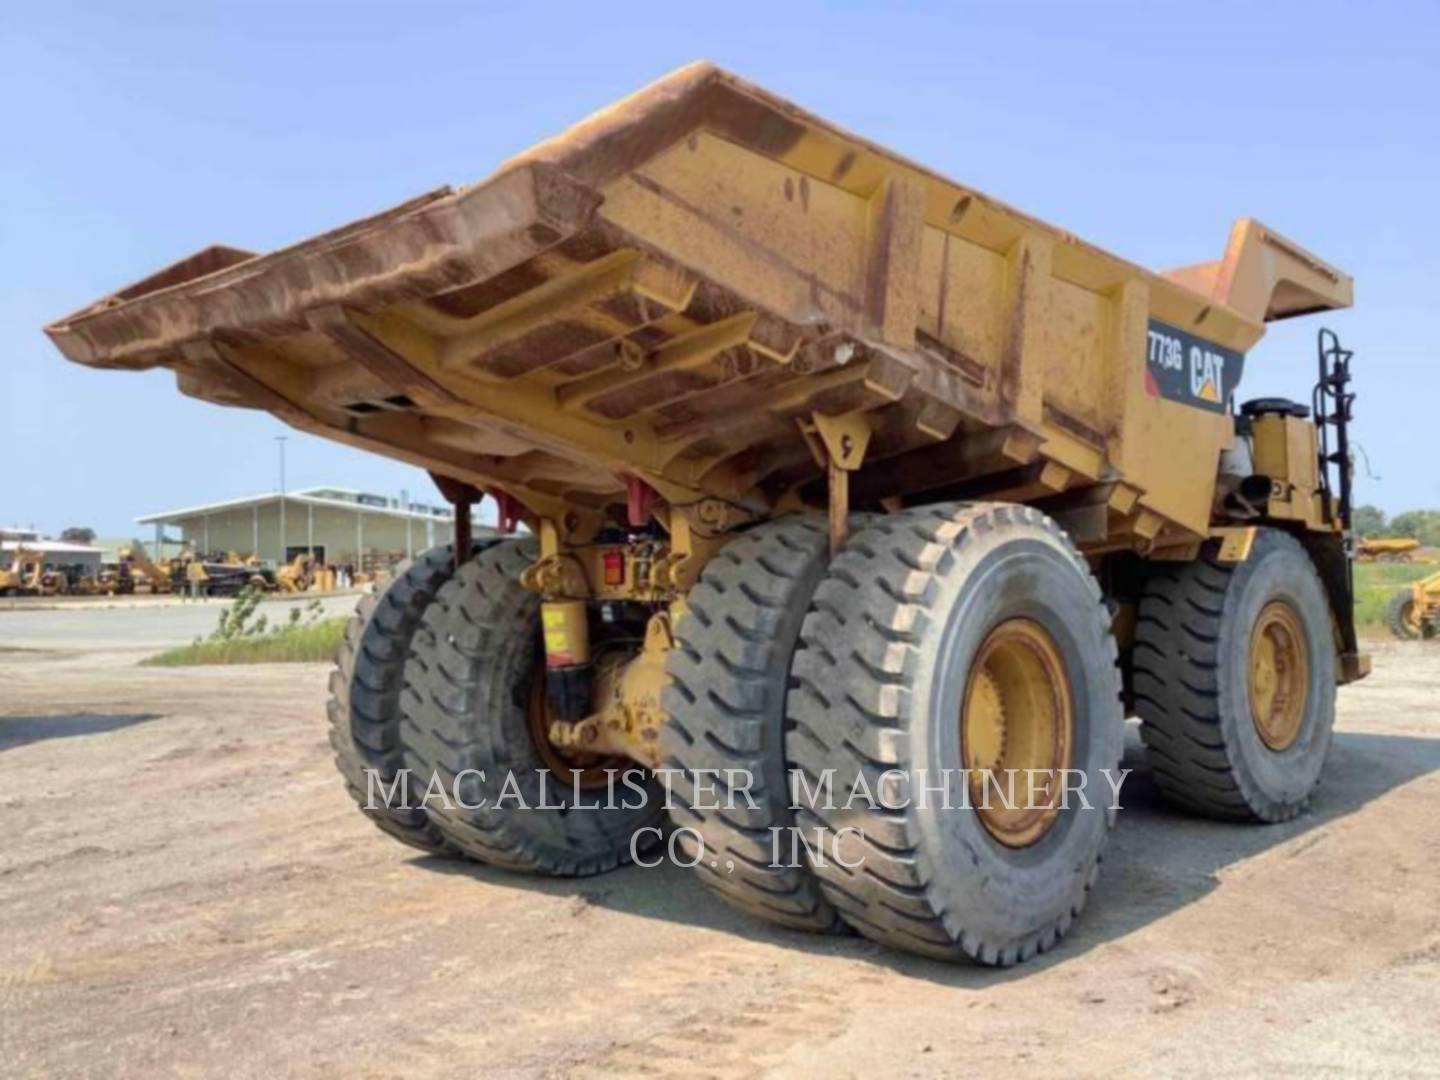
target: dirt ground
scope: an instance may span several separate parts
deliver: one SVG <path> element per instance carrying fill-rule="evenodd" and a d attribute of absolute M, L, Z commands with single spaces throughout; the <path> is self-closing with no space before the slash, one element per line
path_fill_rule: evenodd
<path fill-rule="evenodd" d="M 634 869 L 583 881 L 532 880 L 419 856 L 381 835 L 353 809 L 332 771 L 323 728 L 324 667 L 137 669 L 133 653 L 0 653 L 0 1072 L 17 1076 L 214 1075 L 420 1076 L 683 1075 L 867 1076 L 1284 1073 L 1434 1074 L 1440 1067 L 1440 645 L 1376 643 L 1376 675 L 1340 693 L 1340 733 L 1313 812 L 1284 827 L 1235 827 L 1190 820 L 1161 808 L 1143 770 L 1130 779 L 1114 842 L 1089 909 L 1061 949 L 1007 973 L 943 965 L 899 955 L 856 939 L 811 937 L 767 929 L 727 910 L 679 868 Z M 1144 769 L 1134 737 L 1128 765 Z"/>

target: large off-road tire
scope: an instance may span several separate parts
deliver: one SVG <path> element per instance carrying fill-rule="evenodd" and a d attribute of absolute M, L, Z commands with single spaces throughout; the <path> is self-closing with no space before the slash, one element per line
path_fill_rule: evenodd
<path fill-rule="evenodd" d="M 412 562 L 402 564 L 382 593 L 362 596 L 349 621 L 330 676 L 327 709 L 330 741 L 338 768 L 353 799 L 376 826 L 405 843 L 428 852 L 449 855 L 458 854 L 420 808 L 406 808 L 399 799 L 387 808 L 385 792 L 390 790 L 404 761 L 400 740 L 400 700 L 405 665 L 413 635 L 437 590 L 454 572 L 452 545 L 444 545 L 427 551 Z"/>
<path fill-rule="evenodd" d="M 1139 606 L 1133 655 L 1133 694 L 1156 785 L 1172 803 L 1202 815 L 1227 820 L 1285 821 L 1302 811 L 1319 779 L 1331 741 L 1335 709 L 1336 673 L 1331 614 L 1324 586 L 1303 547 L 1290 535 L 1275 529 L 1261 529 L 1245 562 L 1224 565 L 1207 553 L 1193 563 L 1153 564 Z"/>
<path fill-rule="evenodd" d="M 1386 607 L 1385 624 L 1395 638 L 1407 641 L 1419 640 L 1423 633 L 1410 623 L 1414 604 L 1413 591 L 1407 587 L 1394 594 Z"/>
<path fill-rule="evenodd" d="M 1032 508 L 1017 505 L 948 503 L 880 517 L 852 535 L 815 593 L 792 668 L 787 745 L 791 763 L 809 785 L 796 811 L 824 892 L 846 921 L 867 936 L 909 952 L 1009 966 L 1050 947 L 1067 931 L 1086 901 L 1116 812 L 1105 770 L 1116 770 L 1122 751 L 1123 713 L 1110 616 L 1087 566 L 1055 522 Z M 1088 806 L 1074 795 L 1050 812 L 1007 819 L 981 811 L 967 784 L 966 762 L 988 761 L 987 768 L 1019 767 L 1027 748 L 1048 747 L 1048 757 L 1084 774 Z M 985 743 L 969 725 L 983 711 L 999 736 Z M 824 782 L 831 769 L 831 797 L 809 794 Z M 981 710 L 971 698 L 1006 706 Z"/>
<path fill-rule="evenodd" d="M 672 821 L 681 829 L 681 844 L 703 882 L 730 905 L 764 920 L 796 929 L 828 931 L 843 925 L 802 858 L 789 858 L 794 821 L 784 748 L 785 702 L 792 654 L 812 593 L 826 571 L 829 538 L 824 518 L 797 516 L 767 522 L 736 537 L 708 562 L 675 627 L 676 643 L 666 662 L 670 681 L 661 698 L 669 719 L 661 740 L 669 773 Z M 777 858 L 775 836 L 782 838 Z"/>
<path fill-rule="evenodd" d="M 558 876 L 584 876 L 614 869 L 659 839 L 665 804 L 657 784 L 637 766 L 615 768 L 613 802 L 606 788 L 576 790 L 562 763 L 543 746 L 543 677 L 538 594 L 519 585 L 519 573 L 537 558 L 535 544 L 529 539 L 497 543 L 476 556 L 442 587 L 426 611 L 413 642 L 402 697 L 402 738 L 412 789 L 428 789 L 433 781 L 446 797 L 424 800 L 431 820 L 456 847 L 476 859 L 509 870 Z"/>

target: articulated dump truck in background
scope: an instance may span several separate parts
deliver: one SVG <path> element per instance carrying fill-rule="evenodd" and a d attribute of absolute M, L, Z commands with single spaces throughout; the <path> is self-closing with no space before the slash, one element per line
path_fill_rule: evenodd
<path fill-rule="evenodd" d="M 1369 671 L 1353 632 L 1349 551 L 1348 353 L 1321 331 L 1318 382 L 1307 402 L 1235 400 L 1246 356 L 1271 321 L 1349 306 L 1352 279 L 1251 219 L 1236 223 L 1221 260 L 1153 274 L 848 133 L 708 64 L 684 68 L 521 155 L 475 186 L 441 190 L 268 256 L 214 246 L 48 327 L 69 359 L 100 368 L 172 368 L 182 392 L 220 404 L 265 409 L 296 428 L 427 468 L 457 508 L 456 544 L 428 552 L 357 610 L 331 684 L 330 721 L 339 768 L 379 827 L 414 846 L 530 873 L 586 876 L 632 861 L 668 829 L 680 857 L 724 900 L 764 920 L 807 931 L 847 929 L 922 954 L 1011 965 L 1055 944 L 1082 909 L 1112 825 L 1125 715 L 1137 713 L 1157 787 L 1177 805 L 1209 817 L 1275 823 L 1303 810 L 1331 742 L 1336 687 Z M 506 539 L 471 542 L 469 506 L 493 496 Z M 435 777 L 461 799 L 373 800 L 404 774 L 413 790 Z"/>

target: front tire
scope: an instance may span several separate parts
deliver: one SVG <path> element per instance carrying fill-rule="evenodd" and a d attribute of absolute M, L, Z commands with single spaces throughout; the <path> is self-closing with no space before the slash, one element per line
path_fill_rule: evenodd
<path fill-rule="evenodd" d="M 1292 819 L 1305 807 L 1320 777 L 1331 741 L 1335 710 L 1336 664 L 1330 610 L 1323 584 L 1303 547 L 1291 536 L 1276 529 L 1261 529 L 1244 563 L 1224 564 L 1207 555 L 1191 563 L 1153 566 L 1139 606 L 1133 659 L 1135 704 L 1157 787 L 1172 804 L 1218 819 L 1275 822 Z"/>
<path fill-rule="evenodd" d="M 1405 641 L 1420 640 L 1423 632 L 1416 628 L 1413 619 L 1414 600 L 1412 590 L 1407 587 L 1395 593 L 1387 606 L 1385 624 L 1395 638 Z"/>
<path fill-rule="evenodd" d="M 1116 812 L 1104 771 L 1119 765 L 1123 728 L 1119 674 L 1108 612 L 1088 567 L 1053 520 L 1025 505 L 956 503 L 931 506 L 880 517 L 854 534 L 814 596 L 793 666 L 787 747 L 808 788 L 797 813 L 825 894 L 849 923 L 867 937 L 910 952 L 1000 966 L 1018 963 L 1053 945 L 1067 931 L 1087 899 Z M 1089 799 L 992 814 L 972 798 L 971 781 L 1012 768 L 1041 770 L 1051 766 L 1079 770 Z M 831 797 L 811 796 L 829 770 Z"/>

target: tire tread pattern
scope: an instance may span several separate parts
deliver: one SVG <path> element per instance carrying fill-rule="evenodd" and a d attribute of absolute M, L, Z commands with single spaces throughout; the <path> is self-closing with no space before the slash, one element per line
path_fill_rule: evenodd
<path fill-rule="evenodd" d="M 921 663 L 927 659 L 918 646 L 930 622 L 940 579 L 953 567 L 957 553 L 978 535 L 1019 526 L 1040 527 L 1053 535 L 1089 585 L 1095 629 L 1109 643 L 1113 692 L 1119 717 L 1120 677 L 1108 610 L 1088 566 L 1059 525 L 1039 511 L 1023 505 L 994 503 L 941 503 L 878 517 L 851 537 L 813 599 L 792 670 L 789 747 L 793 765 L 815 786 L 826 768 L 834 768 L 836 798 L 849 791 L 848 778 L 863 775 L 874 792 L 884 770 L 906 770 L 911 759 L 905 717 L 917 704 L 909 696 Z M 854 819 L 822 807 L 803 807 L 796 813 L 805 835 L 824 837 L 812 863 L 825 895 L 848 923 L 867 937 L 903 950 L 946 960 L 968 959 L 989 966 L 1011 966 L 1053 946 L 1069 929 L 1083 907 L 1098 873 L 1099 853 L 1083 872 L 1083 888 L 1061 916 L 1019 940 L 989 941 L 964 924 L 963 912 L 948 912 L 935 887 L 916 823 L 902 811 L 869 810 L 861 837 L 850 832 L 837 850 L 835 836 Z M 1107 832 L 1114 825 L 1114 810 L 1106 815 Z M 847 870 L 836 855 L 860 867 Z"/>
<path fill-rule="evenodd" d="M 369 809 L 369 771 L 389 785 L 403 764 L 403 747 L 400 741 L 400 697 L 404 680 L 404 670 L 413 637 L 426 608 L 440 587 L 453 575 L 453 546 L 441 545 L 400 566 L 383 593 L 363 595 L 350 618 L 329 679 L 327 709 L 329 736 L 337 767 L 353 800 L 378 828 L 406 844 L 431 853 L 453 856 L 459 853 L 421 810 L 401 807 Z"/>
<path fill-rule="evenodd" d="M 1295 817 L 1304 807 L 1304 803 L 1281 804 L 1265 796 L 1233 759 L 1239 748 L 1230 745 L 1221 720 L 1223 679 L 1228 675 L 1220 661 L 1226 633 L 1224 605 L 1237 565 L 1220 562 L 1210 548 L 1189 563 L 1152 563 L 1138 609 L 1133 658 L 1134 708 L 1142 722 L 1140 730 L 1156 787 L 1171 804 L 1201 816 L 1230 821 L 1282 821 Z M 1271 541 L 1293 547 L 1292 557 L 1309 560 L 1293 538 L 1277 532 Z"/>
<path fill-rule="evenodd" d="M 1385 624 L 1395 638 L 1404 641 L 1418 640 L 1421 636 L 1406 619 L 1413 605 L 1413 594 L 1411 589 L 1407 586 L 1394 594 L 1387 605 L 1385 616 Z"/>
<path fill-rule="evenodd" d="M 796 929 L 826 932 L 844 927 L 807 867 L 774 864 L 771 828 L 783 829 L 785 856 L 793 820 L 783 742 L 784 705 L 795 633 L 828 554 L 828 535 L 823 518 L 795 516 L 777 519 L 740 534 L 711 559 L 686 598 L 686 614 L 676 622 L 676 646 L 667 659 L 668 684 L 661 697 L 668 719 L 662 736 L 675 824 L 698 832 L 704 849 L 694 868 L 701 881 L 729 905 L 762 920 Z M 739 770 L 751 779 L 748 795 L 727 799 L 726 770 Z M 697 799 L 696 775 L 716 788 Z"/>
<path fill-rule="evenodd" d="M 495 786 L 486 789 L 487 805 L 463 806 L 453 800 L 427 800 L 430 819 L 455 847 L 477 860 L 515 872 L 574 878 L 604 872 L 630 861 L 632 830 L 664 816 L 660 800 L 648 800 L 645 815 L 617 813 L 609 809 L 557 811 L 499 803 L 499 777 L 508 772 L 529 773 L 543 766 L 524 719 L 533 664 L 539 663 L 538 595 L 519 584 L 520 572 L 534 561 L 536 550 L 532 539 L 495 543 L 469 562 L 440 589 L 416 633 L 402 696 L 402 727 L 407 767 L 427 785 L 433 777 L 449 792 L 461 791 L 467 803 L 478 804 L 478 790 L 465 791 L 462 775 L 471 770 L 484 771 Z"/>

